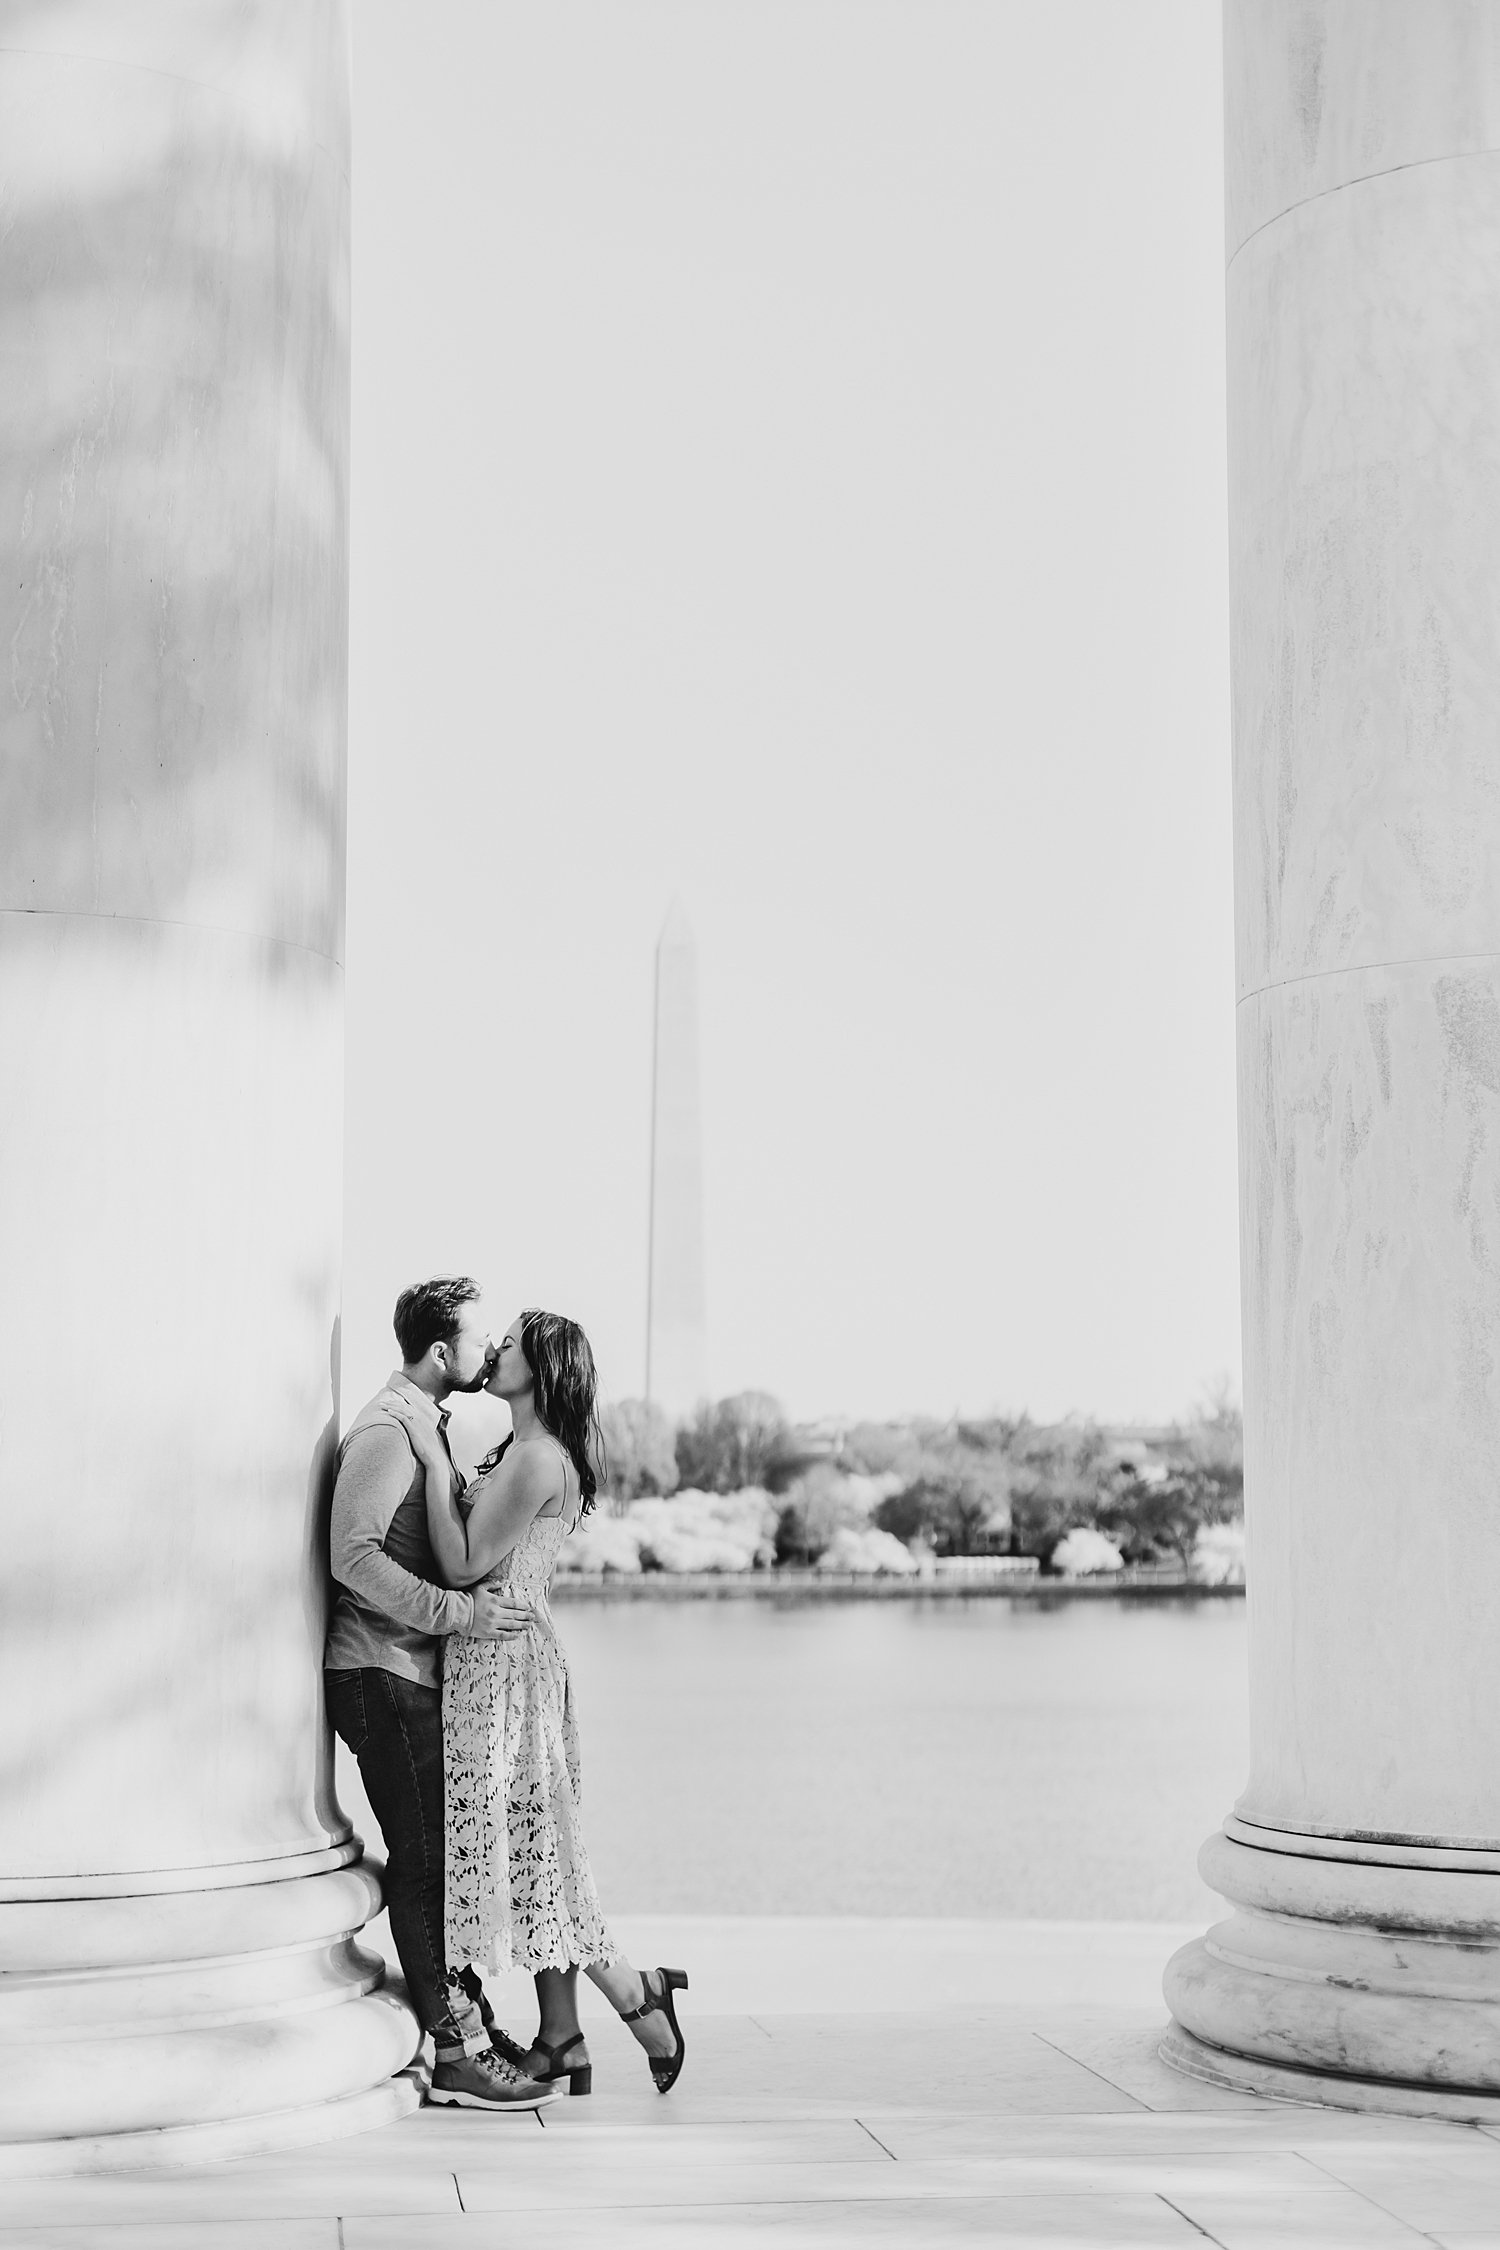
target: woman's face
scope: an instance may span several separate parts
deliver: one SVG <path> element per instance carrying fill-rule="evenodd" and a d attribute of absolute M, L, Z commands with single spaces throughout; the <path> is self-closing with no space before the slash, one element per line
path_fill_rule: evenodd
<path fill-rule="evenodd" d="M 533 1384 L 533 1373 L 527 1363 L 522 1344 L 522 1324 L 518 1319 L 501 1339 L 485 1389 L 491 1395 L 508 1401 L 531 1391 Z"/>

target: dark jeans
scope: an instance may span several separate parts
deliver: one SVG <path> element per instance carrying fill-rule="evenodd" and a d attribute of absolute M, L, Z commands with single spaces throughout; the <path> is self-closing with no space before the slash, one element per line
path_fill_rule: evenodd
<path fill-rule="evenodd" d="M 440 1691 L 378 1668 L 324 1672 L 327 1706 L 335 1730 L 357 1759 L 364 1787 L 383 1834 L 387 1855 L 385 1892 L 393 1939 L 414 2007 L 434 2039 L 439 2061 L 477 2052 L 487 2045 L 491 2013 L 472 1967 L 450 1976 L 446 1964 L 444 1938 L 444 1766 Z"/>

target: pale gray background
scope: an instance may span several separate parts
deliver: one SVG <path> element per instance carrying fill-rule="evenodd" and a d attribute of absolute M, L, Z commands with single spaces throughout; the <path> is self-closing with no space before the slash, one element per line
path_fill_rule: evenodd
<path fill-rule="evenodd" d="M 1211 0 L 550 0 L 548 5 L 360 0 L 356 47 L 354 507 L 346 1415 L 390 1364 L 389 1303 L 405 1279 L 460 1264 L 490 1279 L 499 1321 L 535 1297 L 586 1321 L 615 1394 L 638 1391 L 643 1364 L 651 949 L 677 890 L 701 939 L 711 1373 L 716 1391 L 764 1384 L 799 1412 L 1005 1407 L 1157 1415 L 1238 1364 L 1223 494 L 1219 30 Z"/>

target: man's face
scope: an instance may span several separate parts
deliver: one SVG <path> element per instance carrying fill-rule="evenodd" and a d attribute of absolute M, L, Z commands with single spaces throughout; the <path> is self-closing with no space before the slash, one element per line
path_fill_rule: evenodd
<path fill-rule="evenodd" d="M 493 1349 L 483 1305 L 478 1302 L 469 1302 L 461 1308 L 458 1328 L 453 1338 L 440 1349 L 444 1352 L 448 1387 L 459 1392 L 476 1392 L 484 1386 L 493 1356 Z"/>

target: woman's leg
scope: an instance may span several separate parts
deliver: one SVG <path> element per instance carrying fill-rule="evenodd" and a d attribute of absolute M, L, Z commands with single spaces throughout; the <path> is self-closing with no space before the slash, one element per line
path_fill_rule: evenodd
<path fill-rule="evenodd" d="M 571 1965 L 564 1970 L 548 1969 L 536 1973 L 534 1978 L 539 2010 L 539 2037 L 550 2045 L 557 2045 L 565 2039 L 578 2036 L 580 2031 L 576 1993 L 578 1967 Z"/>
<path fill-rule="evenodd" d="M 618 2013 L 624 2014 L 639 2006 L 648 1995 L 648 1981 L 621 1956 L 609 1965 L 589 1965 L 586 1972 L 595 1985 L 604 1993 Z M 628 2026 L 648 2055 L 667 2060 L 676 2050 L 676 2039 L 665 2014 L 658 2009 Z M 660 1984 L 654 1978 L 649 1981 L 649 1996 L 655 1996 Z"/>
<path fill-rule="evenodd" d="M 539 2011 L 538 2039 L 532 2051 L 535 2058 L 537 2046 L 558 2047 L 566 2044 L 570 2047 L 582 2038 L 577 2007 L 577 1966 L 571 1965 L 564 1970 L 548 1969 L 535 1973 L 534 1979 Z"/>

